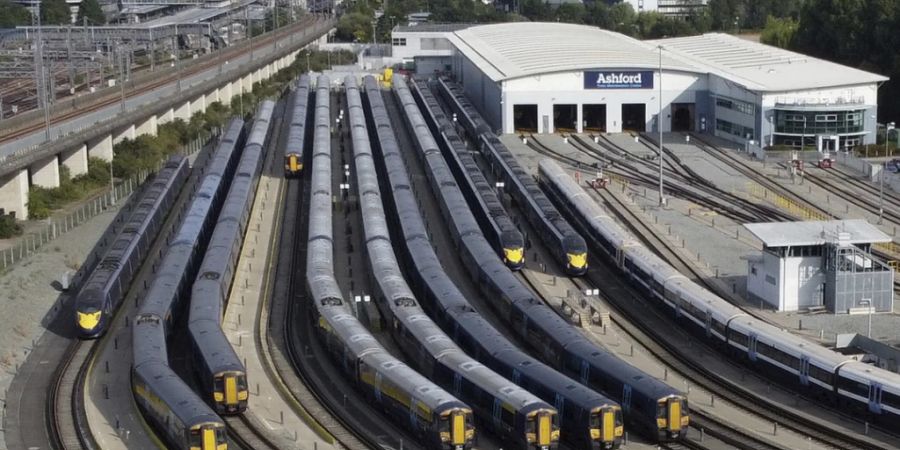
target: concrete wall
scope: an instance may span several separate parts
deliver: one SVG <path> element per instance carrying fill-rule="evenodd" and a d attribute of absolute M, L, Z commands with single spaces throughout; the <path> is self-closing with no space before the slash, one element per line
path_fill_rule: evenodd
<path fill-rule="evenodd" d="M 413 61 L 414 57 L 419 56 L 450 56 L 453 52 L 452 46 L 446 37 L 448 33 L 444 32 L 392 32 L 392 43 L 400 39 L 405 39 L 405 45 L 392 45 L 391 52 L 393 57 L 403 61 Z"/>
<path fill-rule="evenodd" d="M 4 209 L 6 213 L 14 212 L 19 220 L 27 218 L 28 212 L 27 204 L 29 187 L 28 170 L 21 170 L 16 173 L 0 178 L 0 208 Z"/>

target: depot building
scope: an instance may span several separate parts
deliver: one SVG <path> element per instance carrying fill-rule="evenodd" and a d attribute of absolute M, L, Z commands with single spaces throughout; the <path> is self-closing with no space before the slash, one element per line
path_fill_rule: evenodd
<path fill-rule="evenodd" d="M 534 133 L 652 131 L 694 131 L 708 133 L 743 144 L 766 146 L 816 146 L 827 151 L 875 142 L 877 90 L 886 77 L 724 34 L 711 34 L 643 42 L 615 32 L 583 25 L 521 22 L 489 25 L 425 25 L 395 28 L 392 33 L 393 58 L 405 62 L 414 62 L 416 72 L 421 75 L 450 71 L 491 125 L 501 133 L 530 132 Z M 660 108 L 663 119 L 658 122 Z"/>

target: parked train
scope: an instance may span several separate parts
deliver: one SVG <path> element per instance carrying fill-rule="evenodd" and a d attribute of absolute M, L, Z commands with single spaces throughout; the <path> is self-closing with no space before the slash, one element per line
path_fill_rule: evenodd
<path fill-rule="evenodd" d="M 275 104 L 269 100 L 261 104 L 255 118 L 226 197 L 192 288 L 188 324 L 195 360 L 193 367 L 199 377 L 201 393 L 219 414 L 237 414 L 246 410 L 249 394 L 246 370 L 221 328 L 224 314 L 256 192 L 256 186 L 264 157 L 266 141 Z"/>
<path fill-rule="evenodd" d="M 332 175 L 330 97 L 330 79 L 323 75 L 317 79 L 314 121 L 314 136 L 311 161 L 311 175 L 306 277 L 316 329 L 337 364 L 370 401 L 382 408 L 392 419 L 418 437 L 428 448 L 458 450 L 468 448 L 474 436 L 470 407 L 387 352 L 376 339 L 353 315 L 346 304 L 334 275 L 332 207 Z"/>
<path fill-rule="evenodd" d="M 487 239 L 496 250 L 508 267 L 513 270 L 518 270 L 525 266 L 524 238 L 503 207 L 501 202 L 493 188 L 489 184 L 452 123 L 446 116 L 425 81 L 410 81 L 410 88 L 435 139 L 450 167 L 467 201 Z"/>
<path fill-rule="evenodd" d="M 812 396 L 822 396 L 843 406 L 846 411 L 862 414 L 870 421 L 893 427 L 900 426 L 900 375 L 855 360 L 815 344 L 748 315 L 741 310 L 684 276 L 642 244 L 612 218 L 557 164 L 544 159 L 540 164 L 540 181 L 558 204 L 571 216 L 586 235 L 592 237 L 591 247 L 605 255 L 630 278 L 633 284 L 657 300 L 659 305 L 673 312 L 676 318 L 697 334 L 723 348 L 743 362 Z"/>
<path fill-rule="evenodd" d="M 617 403 L 585 387 L 520 350 L 472 308 L 467 299 L 445 272 L 428 238 L 428 234 L 414 195 L 409 188 L 410 180 L 375 79 L 366 78 L 370 134 L 382 177 L 390 183 L 385 188 L 385 204 L 393 210 L 388 219 L 394 242 L 403 242 L 403 246 L 397 246 L 408 270 L 407 277 L 420 303 L 463 350 L 503 376 L 557 408 L 560 419 L 560 439 L 576 449 L 610 449 L 619 447 L 624 433 L 621 410 Z M 479 234 L 478 225 L 467 210 L 465 202 L 455 202 L 455 207 L 463 210 L 451 214 L 475 234 Z M 482 252 L 491 253 L 490 246 L 482 235 Z"/>
<path fill-rule="evenodd" d="M 183 311 L 192 281 L 197 271 L 200 259 L 227 185 L 233 171 L 243 140 L 243 120 L 233 119 L 228 125 L 184 214 L 184 219 L 173 237 L 151 285 L 134 319 L 132 344 L 133 350 L 132 387 L 136 402 L 145 418 L 170 448 L 198 450 L 224 450 L 227 446 L 225 424 L 205 402 L 191 390 L 169 366 L 167 339 L 171 333 L 175 318 Z"/>
<path fill-rule="evenodd" d="M 485 258 L 483 251 L 478 251 L 470 235 L 461 235 L 458 230 L 452 230 L 466 268 L 486 297 L 495 302 L 498 313 L 523 340 L 530 342 L 548 364 L 577 380 L 582 384 L 605 394 L 619 402 L 625 417 L 625 424 L 632 430 L 661 441 L 682 439 L 687 433 L 690 417 L 687 397 L 681 392 L 629 364 L 590 341 L 546 305 L 497 261 Z M 454 214 L 463 214 L 463 209 L 442 209 L 447 221 L 452 222 Z M 444 182 L 437 175 L 446 169 L 429 169 L 433 170 L 432 188 Z M 447 190 L 434 188 L 443 195 Z M 471 119 L 462 116 L 463 124 Z"/>
<path fill-rule="evenodd" d="M 184 157 L 172 156 L 158 173 L 125 223 L 120 234 L 116 237 L 75 298 L 75 322 L 80 337 L 86 339 L 98 337 L 105 332 L 107 325 L 124 297 L 132 281 L 164 222 L 188 175 L 188 162 Z"/>
<path fill-rule="evenodd" d="M 547 403 L 486 367 L 462 351 L 424 312 L 403 276 L 390 237 L 360 94 L 354 77 L 348 76 L 345 82 L 353 146 L 356 182 L 359 194 L 371 284 L 374 288 L 376 303 L 386 321 L 392 324 L 391 330 L 395 340 L 410 359 L 416 360 L 423 375 L 443 386 L 472 407 L 484 426 L 490 429 L 506 443 L 517 448 L 547 450 L 556 447 L 559 435 L 556 410 Z M 509 415 L 495 416 L 499 410 L 508 411 Z M 470 438 L 465 445 L 472 445 Z"/>
<path fill-rule="evenodd" d="M 309 98 L 310 80 L 308 75 L 301 75 L 298 79 L 293 97 L 291 112 L 291 121 L 288 130 L 284 160 L 285 177 L 287 178 L 299 176 L 303 168 L 305 144 L 307 116 L 307 106 Z"/>
<path fill-rule="evenodd" d="M 504 182 L 505 188 L 520 207 L 535 233 L 539 234 L 541 240 L 547 244 L 547 248 L 570 276 L 581 276 L 587 271 L 588 265 L 587 246 L 583 237 L 576 232 L 541 191 L 531 175 L 522 168 L 512 153 L 502 144 L 456 84 L 440 78 L 439 82 L 439 91 L 473 141 L 476 141 L 481 153 L 490 163 L 492 171 L 496 177 Z"/>

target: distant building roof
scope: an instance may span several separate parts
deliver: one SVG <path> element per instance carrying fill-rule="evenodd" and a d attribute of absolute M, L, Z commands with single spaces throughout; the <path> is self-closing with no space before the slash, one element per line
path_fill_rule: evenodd
<path fill-rule="evenodd" d="M 454 32 L 449 38 L 463 54 L 475 63 L 494 81 L 548 73 L 601 68 L 658 68 L 660 56 L 654 46 L 621 34 L 591 26 L 557 23 L 518 22 L 475 26 Z M 701 72 L 695 66 L 664 52 L 662 62 L 664 70 L 677 70 L 693 72 Z"/>
<path fill-rule="evenodd" d="M 718 33 L 711 33 L 695 36 L 645 41 L 653 45 L 663 45 L 665 52 L 671 52 L 683 58 L 688 62 L 720 76 L 742 84 L 749 90 L 779 92 L 882 82 L 889 79 L 880 75 L 767 45 L 738 38 L 730 35 Z"/>
<path fill-rule="evenodd" d="M 865 220 L 859 219 L 846 220 L 760 223 L 747 224 L 743 226 L 764 243 L 767 247 L 810 246 L 823 245 L 827 243 L 843 242 L 849 244 L 861 244 L 890 242 L 891 238 L 876 227 Z"/>
<path fill-rule="evenodd" d="M 463 23 L 421 23 L 416 25 L 400 26 L 396 26 L 393 30 L 393 32 L 452 32 L 473 26 L 473 24 Z"/>

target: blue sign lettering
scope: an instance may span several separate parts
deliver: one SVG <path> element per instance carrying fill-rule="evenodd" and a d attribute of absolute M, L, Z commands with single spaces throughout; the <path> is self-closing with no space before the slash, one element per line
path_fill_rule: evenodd
<path fill-rule="evenodd" d="M 584 89 L 652 89 L 653 85 L 654 71 L 584 71 Z"/>

